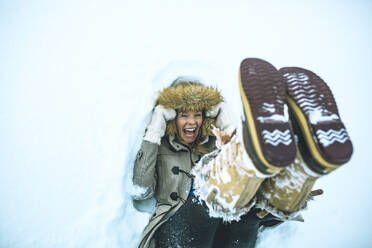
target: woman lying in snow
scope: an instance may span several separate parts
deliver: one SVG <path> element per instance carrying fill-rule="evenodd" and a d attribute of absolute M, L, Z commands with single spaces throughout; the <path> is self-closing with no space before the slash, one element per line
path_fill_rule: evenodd
<path fill-rule="evenodd" d="M 352 145 L 338 114 L 338 110 L 331 92 L 324 82 L 312 72 L 299 68 L 283 68 L 278 71 L 268 62 L 258 59 L 247 59 L 242 62 L 240 69 L 240 88 L 244 114 L 242 123 L 233 123 L 222 97 L 217 89 L 205 86 L 196 81 L 179 78 L 158 94 L 150 123 L 147 128 L 141 148 L 137 155 L 134 167 L 134 183 L 144 189 L 143 194 L 134 196 L 135 200 L 143 200 L 154 196 L 157 202 L 156 210 L 144 231 L 140 247 L 254 247 L 259 227 L 276 225 L 286 220 L 301 220 L 300 211 L 305 208 L 307 200 L 315 194 L 312 188 L 316 179 L 332 171 L 349 160 L 352 153 Z M 287 103 L 288 103 L 292 120 L 288 117 Z"/>

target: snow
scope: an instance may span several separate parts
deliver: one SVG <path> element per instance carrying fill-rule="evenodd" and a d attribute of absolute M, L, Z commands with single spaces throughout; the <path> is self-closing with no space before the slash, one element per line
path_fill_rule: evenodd
<path fill-rule="evenodd" d="M 301 187 L 305 182 L 308 177 L 309 176 L 304 173 L 296 173 L 295 167 L 294 164 L 292 164 L 286 168 L 288 168 L 288 173 L 294 175 L 295 175 L 292 180 L 288 180 L 286 177 L 274 180 L 275 184 L 278 188 L 288 188 L 292 190 L 297 190 L 298 192 L 301 188 Z"/>
<path fill-rule="evenodd" d="M 10 248 L 91 247 L 136 247 L 142 231 L 151 215 L 152 201 L 145 204 L 143 212 L 136 210 L 130 196 L 134 189 L 130 181 L 133 163 L 156 93 L 178 76 L 190 74 L 217 85 L 238 116 L 241 112 L 237 80 L 239 63 L 246 57 L 257 57 L 270 61 L 275 67 L 298 66 L 312 70 L 328 82 L 337 101 L 341 117 L 353 142 L 355 150 L 352 161 L 331 174 L 318 180 L 315 187 L 324 189 L 325 194 L 313 200 L 304 214 L 305 223 L 291 222 L 261 233 L 258 247 L 370 247 L 372 237 L 368 222 L 371 218 L 370 184 L 369 145 L 372 138 L 369 130 L 371 121 L 369 106 L 372 59 L 371 36 L 372 3 L 366 0 L 352 1 L 313 1 L 309 2 L 289 1 L 229 1 L 151 1 L 86 1 L 25 1 L 19 0 L 0 3 L 0 205 L 0 247 Z"/>
<path fill-rule="evenodd" d="M 279 122 L 288 122 L 289 118 L 288 110 L 288 106 L 286 105 L 284 105 L 284 113 L 283 115 L 275 114 L 269 116 L 263 117 L 265 116 L 260 116 L 256 119 L 263 123 L 268 122 L 268 123 Z M 271 112 L 271 113 L 275 112 L 275 108 L 273 107 L 269 107 L 267 103 L 264 103 L 262 109 L 263 107 L 264 111 Z"/>
<path fill-rule="evenodd" d="M 338 115 L 336 114 L 331 113 L 325 109 L 321 108 L 322 107 L 318 107 L 316 108 L 311 108 L 309 111 L 309 119 L 311 124 L 315 125 L 320 122 L 329 122 L 334 120 L 338 120 L 340 119 Z"/>
<path fill-rule="evenodd" d="M 272 115 L 267 117 L 262 117 L 264 116 L 257 117 L 258 120 L 263 123 L 268 122 L 288 122 L 289 118 L 288 109 L 287 105 L 284 105 L 284 113 L 283 115 L 275 114 Z"/>
<path fill-rule="evenodd" d="M 222 183 L 226 184 L 230 182 L 231 182 L 232 179 L 228 173 L 227 168 L 225 167 L 223 168 L 222 169 L 220 177 L 221 176 Z"/>

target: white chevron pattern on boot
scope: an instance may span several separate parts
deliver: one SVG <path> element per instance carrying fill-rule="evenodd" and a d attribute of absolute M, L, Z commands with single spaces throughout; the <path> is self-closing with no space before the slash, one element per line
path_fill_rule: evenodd
<path fill-rule="evenodd" d="M 304 112 L 307 114 L 315 108 L 319 106 L 318 105 L 316 101 L 317 96 L 316 91 L 313 85 L 309 84 L 308 79 L 309 81 L 309 78 L 306 74 L 302 73 L 287 73 L 283 76 L 287 78 L 288 88 L 289 86 L 290 90 L 296 92 L 295 99 L 299 101 L 298 102 L 299 107 L 303 108 Z"/>
<path fill-rule="evenodd" d="M 290 134 L 290 130 L 287 129 L 287 130 L 283 132 L 277 129 L 272 132 L 271 132 L 267 130 L 263 130 L 262 133 L 264 140 L 265 143 L 268 143 L 274 146 L 276 146 L 281 143 L 282 143 L 287 146 L 292 142 L 291 136 Z"/>
<path fill-rule="evenodd" d="M 318 138 L 320 142 L 321 143 L 322 143 L 324 147 L 327 147 L 331 145 L 335 142 L 338 141 L 336 142 L 344 143 L 349 140 L 349 137 L 345 128 L 341 128 L 339 131 L 331 129 L 327 131 L 319 130 L 318 129 L 316 133 Z"/>

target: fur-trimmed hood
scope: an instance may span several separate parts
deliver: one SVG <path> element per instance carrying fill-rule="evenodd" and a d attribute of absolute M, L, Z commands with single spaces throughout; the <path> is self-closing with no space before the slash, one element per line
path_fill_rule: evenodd
<path fill-rule="evenodd" d="M 182 111 L 203 111 L 204 118 L 199 139 L 199 142 L 208 136 L 212 136 L 212 125 L 215 125 L 215 118 L 205 117 L 205 112 L 212 109 L 224 100 L 223 98 L 216 88 L 209 86 L 205 86 L 196 80 L 190 80 L 183 78 L 179 78 L 174 81 L 170 87 L 166 88 L 160 92 L 156 101 L 155 105 L 162 105 L 166 108 L 175 109 L 177 112 Z M 172 120 L 167 123 L 166 135 L 177 135 L 176 120 Z"/>
<path fill-rule="evenodd" d="M 160 92 L 158 97 L 156 101 L 156 105 L 161 104 L 166 108 L 170 108 L 179 111 L 198 111 L 203 110 L 208 111 L 218 104 L 224 100 L 217 89 L 212 87 L 207 87 L 200 84 L 191 84 L 185 85 L 179 84 L 181 85 L 173 86 L 169 87 Z"/>

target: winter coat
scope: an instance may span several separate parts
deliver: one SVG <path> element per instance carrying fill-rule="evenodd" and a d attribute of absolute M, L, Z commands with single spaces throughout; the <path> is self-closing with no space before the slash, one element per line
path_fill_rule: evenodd
<path fill-rule="evenodd" d="M 164 222 L 182 206 L 184 200 L 188 198 L 192 185 L 192 178 L 187 174 L 191 169 L 199 160 L 201 156 L 195 149 L 190 150 L 187 146 L 178 143 L 175 139 L 174 135 L 162 137 L 161 146 L 144 140 L 135 160 L 133 182 L 137 185 L 145 189 L 143 193 L 135 198 L 139 200 L 149 198 L 154 196 L 157 202 L 155 211 L 144 231 L 139 248 L 155 247 L 155 244 L 152 238 L 155 232 Z M 215 136 L 207 136 L 205 140 L 201 142 L 204 146 L 208 147 L 212 150 L 215 146 Z"/>

